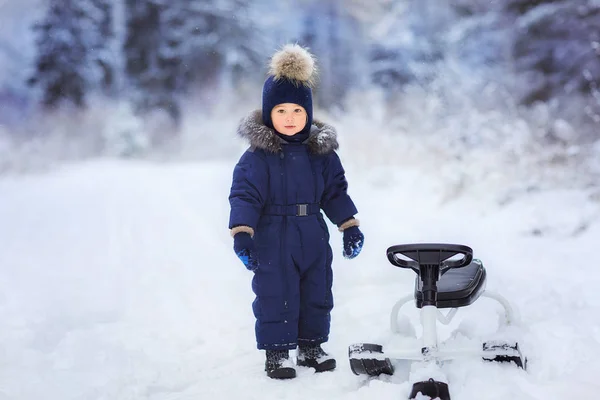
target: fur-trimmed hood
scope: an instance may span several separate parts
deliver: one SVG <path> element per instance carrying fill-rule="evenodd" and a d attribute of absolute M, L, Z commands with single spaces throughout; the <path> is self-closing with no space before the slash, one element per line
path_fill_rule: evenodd
<path fill-rule="evenodd" d="M 263 123 L 261 110 L 256 110 L 242 120 L 237 130 L 238 135 L 248 140 L 251 146 L 257 148 L 273 153 L 277 153 L 281 151 L 281 145 L 286 142 L 276 134 L 274 130 L 268 127 Z M 337 133 L 334 127 L 314 119 L 311 129 L 309 137 L 304 143 L 308 146 L 310 152 L 314 154 L 328 154 L 338 149 Z"/>

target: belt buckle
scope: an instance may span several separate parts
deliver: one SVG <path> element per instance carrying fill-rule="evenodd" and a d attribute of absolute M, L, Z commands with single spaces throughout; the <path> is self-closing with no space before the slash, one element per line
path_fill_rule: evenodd
<path fill-rule="evenodd" d="M 308 204 L 297 204 L 297 211 L 296 216 L 308 216 Z"/>

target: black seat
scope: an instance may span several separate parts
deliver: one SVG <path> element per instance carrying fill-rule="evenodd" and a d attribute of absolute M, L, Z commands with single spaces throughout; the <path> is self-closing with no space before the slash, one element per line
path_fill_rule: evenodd
<path fill-rule="evenodd" d="M 474 259 L 471 263 L 464 267 L 451 269 L 442 275 L 440 279 L 437 283 L 438 292 L 437 299 L 437 308 L 456 308 L 470 305 L 478 298 L 485 289 L 486 275 L 485 269 L 480 260 Z M 422 287 L 422 282 L 419 276 L 417 276 L 415 286 L 415 298 L 417 308 L 421 308 L 423 300 Z"/>

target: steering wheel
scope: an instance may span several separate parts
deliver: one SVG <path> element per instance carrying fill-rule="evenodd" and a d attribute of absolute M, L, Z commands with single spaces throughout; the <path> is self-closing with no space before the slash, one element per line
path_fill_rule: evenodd
<path fill-rule="evenodd" d="M 473 251 L 469 246 L 454 244 L 424 243 L 418 244 L 407 244 L 391 246 L 387 250 L 387 256 L 389 261 L 397 267 L 413 269 L 418 275 L 420 272 L 420 266 L 431 265 L 440 267 L 440 273 L 443 273 L 452 268 L 460 268 L 469 265 L 473 258 Z M 450 259 L 458 254 L 463 255 L 458 259 Z"/>

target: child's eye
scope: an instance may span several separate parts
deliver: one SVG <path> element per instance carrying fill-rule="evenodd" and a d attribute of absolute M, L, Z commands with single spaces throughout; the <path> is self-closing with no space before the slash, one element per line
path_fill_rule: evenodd
<path fill-rule="evenodd" d="M 279 109 L 279 110 L 276 111 L 281 114 L 285 112 L 283 109 Z"/>
<path fill-rule="evenodd" d="M 294 111 L 297 113 L 301 113 L 302 111 L 302 109 L 295 109 Z"/>

